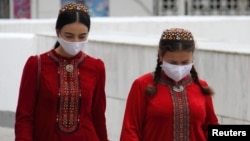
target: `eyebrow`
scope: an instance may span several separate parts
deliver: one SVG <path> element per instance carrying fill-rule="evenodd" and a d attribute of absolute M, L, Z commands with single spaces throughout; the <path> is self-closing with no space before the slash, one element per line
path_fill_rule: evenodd
<path fill-rule="evenodd" d="M 191 60 L 189 59 L 185 60 L 181 61 L 183 62 L 189 62 Z"/>
<path fill-rule="evenodd" d="M 173 60 L 169 60 L 169 62 L 174 63 L 178 62 L 179 61 Z M 191 60 L 188 59 L 186 60 L 180 61 L 183 62 L 189 62 Z"/>
<path fill-rule="evenodd" d="M 71 35 L 75 35 L 74 34 L 69 32 L 65 32 L 65 34 Z M 79 35 L 87 35 L 89 33 L 82 33 Z"/>

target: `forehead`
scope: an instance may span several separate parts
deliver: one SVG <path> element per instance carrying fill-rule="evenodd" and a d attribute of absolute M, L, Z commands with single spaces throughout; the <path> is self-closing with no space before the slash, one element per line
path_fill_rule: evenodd
<path fill-rule="evenodd" d="M 193 52 L 191 51 L 181 51 L 169 52 L 170 51 L 166 52 L 162 57 L 162 60 L 169 61 L 179 61 L 192 60 L 193 56 Z"/>
<path fill-rule="evenodd" d="M 88 32 L 88 28 L 87 26 L 83 24 L 78 22 L 73 22 L 75 23 L 72 23 L 64 25 L 62 29 L 61 28 L 61 32 L 65 33 L 64 32 L 75 34 L 79 34 L 86 33 Z"/>

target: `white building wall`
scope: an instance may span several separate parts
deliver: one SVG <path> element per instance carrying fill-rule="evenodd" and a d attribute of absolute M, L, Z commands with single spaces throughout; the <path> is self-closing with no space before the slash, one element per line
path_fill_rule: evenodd
<path fill-rule="evenodd" d="M 1 53 L 0 58 L 0 62 L 2 66 L 0 70 L 0 111 L 15 111 L 17 99 L 17 95 L 19 90 L 20 81 L 22 72 L 22 69 L 28 55 L 33 54 L 35 53 L 36 45 L 35 35 L 31 33 L 0 33 Z"/>
<path fill-rule="evenodd" d="M 127 17 L 148 16 L 152 16 L 155 14 L 154 11 L 155 10 L 159 13 L 156 15 L 175 16 L 182 16 L 186 14 L 191 15 L 199 16 L 200 15 L 216 15 L 214 16 L 221 15 L 249 15 L 250 11 L 249 6 L 248 8 L 249 2 L 248 0 L 240 0 L 236 1 L 238 7 L 236 9 L 228 8 L 228 5 L 232 7 L 235 6 L 233 1 L 215 1 L 201 0 L 199 1 L 183 0 L 165 1 L 163 0 L 109 0 L 109 17 Z M 31 17 L 38 18 L 52 18 L 57 16 L 58 10 L 60 7 L 60 0 L 32 0 L 33 12 Z M 222 7 L 218 9 L 214 8 L 211 9 L 211 5 L 218 6 Z M 171 9 L 170 6 L 174 6 L 176 8 Z M 169 8 L 164 8 L 167 4 Z M 153 6 L 156 4 L 158 6 Z M 195 5 L 197 8 L 194 8 Z M 200 8 L 202 5 L 202 9 Z"/>
<path fill-rule="evenodd" d="M 127 95 L 133 80 L 144 73 L 154 70 L 157 53 L 157 44 L 161 33 L 165 28 L 176 27 L 183 27 L 191 30 L 194 34 L 198 46 L 195 55 L 195 64 L 201 78 L 205 79 L 215 89 L 214 104 L 215 110 L 222 124 L 250 124 L 250 108 L 248 103 L 250 99 L 250 81 L 247 76 L 250 71 L 250 51 L 248 38 L 250 19 L 249 17 L 188 17 L 154 17 L 145 18 L 92 18 L 92 27 L 89 39 L 89 44 L 86 52 L 93 56 L 104 59 L 107 71 L 106 89 L 107 95 L 107 123 L 110 140 L 114 141 L 119 140 L 120 132 Z M 21 20 L 18 24 L 18 20 L 0 20 L 0 33 L 1 48 L 0 63 L 3 67 L 0 71 L 0 111 L 8 111 L 14 114 L 18 95 L 19 84 L 23 66 L 28 56 L 46 51 L 52 48 L 56 40 L 54 28 L 55 20 L 30 20 L 29 21 Z M 0 116 L 0 127 L 3 120 Z M 14 119 L 9 118 L 13 125 Z"/>
<path fill-rule="evenodd" d="M 109 0 L 109 2 L 110 16 L 112 17 L 116 16 L 114 17 L 120 16 L 118 17 L 135 16 L 152 16 L 153 14 L 153 0 Z"/>
<path fill-rule="evenodd" d="M 31 0 L 32 4 L 31 2 L 32 8 L 32 18 L 41 18 L 39 19 L 46 18 L 56 18 L 58 14 L 59 9 L 61 6 L 60 0 Z"/>
<path fill-rule="evenodd" d="M 109 0 L 109 13 L 111 17 L 116 16 L 122 16 L 120 17 L 129 16 L 149 16 L 153 15 L 153 0 Z M 58 14 L 58 10 L 60 9 L 61 5 L 61 0 L 31 0 L 31 18 L 36 19 L 52 18 L 56 18 Z M 13 0 L 10 0 L 10 14 L 12 19 L 13 17 L 13 13 L 14 9 L 13 5 Z"/>
<path fill-rule="evenodd" d="M 194 16 L 204 15 L 249 15 L 250 11 L 249 5 L 250 3 L 248 0 L 239 0 L 235 2 L 237 3 L 235 6 L 233 1 L 213 1 L 203 0 L 197 1 L 177 0 L 173 1 L 155 0 L 109 0 L 109 17 L 126 17 L 149 16 L 157 15 L 164 16 L 182 16 L 186 14 L 189 15 L 196 15 Z M 41 18 L 57 18 L 58 11 L 61 6 L 61 0 L 31 0 L 31 17 L 36 19 Z M 13 0 L 10 0 L 10 18 L 13 18 L 13 14 L 14 8 Z M 237 6 L 236 10 L 232 7 Z M 212 8 L 211 9 L 211 5 L 216 7 Z M 216 8 L 217 4 L 220 8 Z M 175 8 L 169 8 L 173 6 Z M 229 5 L 231 8 L 228 8 Z M 157 14 L 154 12 L 157 11 Z"/>

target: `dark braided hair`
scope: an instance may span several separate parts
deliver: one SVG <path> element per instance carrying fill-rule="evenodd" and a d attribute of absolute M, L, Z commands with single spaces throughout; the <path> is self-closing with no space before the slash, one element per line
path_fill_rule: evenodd
<path fill-rule="evenodd" d="M 198 83 L 198 85 L 201 89 L 202 93 L 206 95 L 213 95 L 214 93 L 214 92 L 211 87 L 207 86 L 209 87 L 204 87 L 200 84 L 198 74 L 193 64 L 191 71 L 190 72 L 193 80 L 197 85 Z"/>
<path fill-rule="evenodd" d="M 159 58 L 159 56 L 158 54 L 157 64 L 156 68 L 154 72 L 154 80 L 153 85 L 154 86 L 150 85 L 146 88 L 146 94 L 150 96 L 154 95 L 155 94 L 157 89 L 156 86 L 160 79 L 161 65 L 162 63 Z"/>
<path fill-rule="evenodd" d="M 178 35 L 182 37 L 181 39 L 177 39 L 177 37 L 173 36 L 175 37 L 171 36 L 169 38 L 170 33 L 166 33 L 171 31 L 172 30 L 168 30 L 164 31 L 159 42 L 158 56 L 157 60 L 157 64 L 155 70 L 153 74 L 154 80 L 153 85 L 148 85 L 146 88 L 145 93 L 149 96 L 153 96 L 157 91 L 157 84 L 159 83 L 161 72 L 161 65 L 162 63 L 159 58 L 160 56 L 164 56 L 165 53 L 168 52 L 186 51 L 190 52 L 194 52 L 195 48 L 195 43 L 192 36 L 191 32 L 181 29 L 182 30 L 185 32 L 189 32 L 184 34 L 186 35 Z M 200 88 L 203 94 L 206 95 L 213 95 L 214 93 L 211 87 L 203 87 L 200 82 L 199 79 L 196 69 L 195 69 L 193 65 L 192 68 L 190 72 L 193 80 Z M 187 40 L 187 38 L 183 38 L 187 36 L 187 34 L 189 38 L 191 35 L 192 39 L 191 40 Z"/>

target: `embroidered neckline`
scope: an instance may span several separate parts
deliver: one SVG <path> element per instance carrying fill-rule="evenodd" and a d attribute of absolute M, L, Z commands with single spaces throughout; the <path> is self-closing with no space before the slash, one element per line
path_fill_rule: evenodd
<path fill-rule="evenodd" d="M 189 74 L 186 78 L 180 81 L 176 84 L 174 81 L 169 79 L 170 78 L 165 79 L 161 78 L 159 82 L 163 84 L 168 86 L 170 89 L 171 96 L 173 107 L 173 137 L 175 141 L 189 141 L 189 132 L 190 120 L 189 105 L 187 93 L 185 89 L 185 87 L 191 83 L 192 81 L 192 79 L 190 75 Z M 178 87 L 179 89 L 175 88 Z"/>
<path fill-rule="evenodd" d="M 82 53 L 80 57 L 72 58 L 67 60 L 56 55 L 51 51 L 48 54 L 49 57 L 57 63 L 58 67 L 58 91 L 57 112 L 57 126 L 60 131 L 66 133 L 71 133 L 77 130 L 79 126 L 80 118 L 81 97 L 82 97 L 80 82 L 79 64 L 80 65 L 84 60 L 85 56 L 86 55 Z"/>
<path fill-rule="evenodd" d="M 172 80 L 168 78 L 165 78 L 165 79 L 161 77 L 159 81 L 161 83 L 168 86 L 170 89 L 176 91 L 174 92 L 179 92 L 184 91 L 185 87 L 192 82 L 192 78 L 191 75 L 188 75 L 187 77 L 177 83 Z"/>

